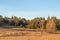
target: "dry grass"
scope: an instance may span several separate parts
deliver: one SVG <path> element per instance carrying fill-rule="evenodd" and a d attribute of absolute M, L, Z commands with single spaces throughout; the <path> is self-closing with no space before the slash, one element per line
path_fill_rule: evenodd
<path fill-rule="evenodd" d="M 24 29 L 17 29 L 19 28 L 15 29 L 16 28 L 12 29 L 6 29 L 0 28 L 0 40 L 60 40 L 60 34 L 50 34 L 43 32 L 44 33 L 39 32 L 35 32 L 27 31 L 19 31 L 22 30 L 26 30 Z"/>

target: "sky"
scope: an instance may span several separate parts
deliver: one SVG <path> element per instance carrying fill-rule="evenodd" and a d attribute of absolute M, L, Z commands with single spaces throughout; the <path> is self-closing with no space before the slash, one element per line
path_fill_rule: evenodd
<path fill-rule="evenodd" d="M 43 17 L 47 18 L 49 16 L 57 16 L 55 17 L 60 18 L 60 0 L 0 0 L 0 15 L 9 17 L 14 16 L 20 17 L 28 19 L 32 19 L 36 17 Z"/>

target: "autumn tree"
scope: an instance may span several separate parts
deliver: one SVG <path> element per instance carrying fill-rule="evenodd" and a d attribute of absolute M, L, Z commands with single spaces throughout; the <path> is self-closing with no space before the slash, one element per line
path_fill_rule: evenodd
<path fill-rule="evenodd" d="M 5 25 L 9 25 L 9 19 L 11 18 L 7 17 L 5 17 L 4 16 L 3 21 Z"/>
<path fill-rule="evenodd" d="M 57 30 L 60 30 L 60 19 L 57 19 L 57 28 L 56 26 Z"/>
<path fill-rule="evenodd" d="M 11 25 L 17 26 L 16 25 L 18 22 L 18 18 L 16 16 L 12 16 L 9 21 L 10 22 L 10 26 Z"/>
<path fill-rule="evenodd" d="M 43 29 L 44 27 L 44 25 L 45 19 L 43 18 L 36 17 L 38 18 L 35 18 L 30 21 L 28 26 L 33 29 Z"/>
<path fill-rule="evenodd" d="M 0 26 L 3 25 L 3 16 L 0 15 Z"/>
<path fill-rule="evenodd" d="M 41 32 L 45 31 L 45 18 L 40 17 L 39 24 L 40 22 L 40 30 Z"/>
<path fill-rule="evenodd" d="M 51 17 L 53 18 L 49 19 L 46 25 L 46 32 L 55 33 L 56 31 L 56 19 L 57 21 L 56 17 Z"/>
<path fill-rule="evenodd" d="M 17 25 L 21 27 L 27 28 L 26 27 L 28 23 L 26 19 L 24 18 L 23 18 L 19 20 Z"/>

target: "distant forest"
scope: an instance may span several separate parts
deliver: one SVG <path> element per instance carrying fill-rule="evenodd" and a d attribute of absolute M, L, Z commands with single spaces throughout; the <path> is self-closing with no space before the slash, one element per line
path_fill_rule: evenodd
<path fill-rule="evenodd" d="M 60 19 L 59 19 L 54 16 L 53 15 L 50 19 L 49 15 L 47 19 L 46 19 L 43 17 L 37 17 L 33 19 L 29 20 L 28 20 L 24 18 L 20 18 L 19 16 L 19 18 L 15 16 L 10 17 L 12 18 L 6 17 L 2 17 L 4 16 L 0 15 L 0 27 L 3 27 L 3 29 L 6 25 L 7 29 L 9 27 L 10 28 L 11 27 L 15 28 L 14 27 L 20 28 L 24 28 L 35 29 L 41 29 L 41 30 L 45 29 L 51 31 L 51 30 L 55 31 L 56 30 L 60 30 Z"/>

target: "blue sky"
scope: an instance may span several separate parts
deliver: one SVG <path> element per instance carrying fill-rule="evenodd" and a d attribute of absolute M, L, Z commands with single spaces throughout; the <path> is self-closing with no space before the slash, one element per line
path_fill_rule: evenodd
<path fill-rule="evenodd" d="M 0 0 L 0 15 L 9 17 L 13 16 L 22 17 L 27 19 L 31 19 L 37 17 L 43 17 L 47 18 L 49 16 L 55 16 L 59 18 L 60 18 L 60 0 Z"/>

